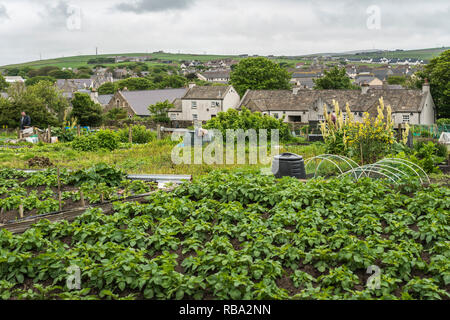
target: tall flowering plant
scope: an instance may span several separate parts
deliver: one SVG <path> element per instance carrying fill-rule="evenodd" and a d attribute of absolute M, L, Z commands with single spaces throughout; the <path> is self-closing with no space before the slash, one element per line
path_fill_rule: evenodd
<path fill-rule="evenodd" d="M 333 100 L 335 112 L 335 119 L 328 115 L 325 108 L 324 115 L 325 121 L 321 123 L 321 130 L 328 148 L 328 152 L 342 154 L 358 159 L 362 164 L 376 162 L 376 160 L 388 154 L 394 142 L 394 126 L 392 120 L 392 111 L 390 106 L 385 107 L 383 99 L 380 98 L 376 117 L 370 117 L 369 113 L 365 112 L 361 122 L 355 120 L 347 102 L 345 109 L 346 117 L 344 117 L 344 113 L 340 108 L 338 102 Z"/>

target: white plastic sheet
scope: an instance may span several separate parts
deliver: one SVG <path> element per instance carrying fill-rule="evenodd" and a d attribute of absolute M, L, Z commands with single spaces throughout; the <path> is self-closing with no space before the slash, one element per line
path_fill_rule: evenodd
<path fill-rule="evenodd" d="M 439 143 L 446 144 L 450 144 L 450 132 L 443 132 L 441 135 L 440 140 L 439 138 Z"/>

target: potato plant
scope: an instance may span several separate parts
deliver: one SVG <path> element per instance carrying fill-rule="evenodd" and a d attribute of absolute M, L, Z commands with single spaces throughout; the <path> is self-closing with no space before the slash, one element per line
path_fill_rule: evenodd
<path fill-rule="evenodd" d="M 168 193 L 159 191 L 149 196 L 146 203 L 114 202 L 114 214 L 105 215 L 100 209 L 90 209 L 70 223 L 66 221 L 53 223 L 43 219 L 24 233 L 17 236 L 0 229 L 0 299 L 203 299 L 210 296 L 216 299 L 448 299 L 450 278 L 450 227 L 449 223 L 450 191 L 448 187 L 418 185 L 407 192 L 386 182 L 363 179 L 357 182 L 350 180 L 312 180 L 305 183 L 289 178 L 277 179 L 254 172 L 243 171 L 234 173 L 214 172 L 183 185 Z M 68 266 L 76 266 L 80 269 L 81 289 L 71 290 L 66 286 Z M 366 271 L 372 265 L 380 269 L 380 287 L 367 286 L 371 274 Z M 34 287 L 24 290 L 24 283 L 32 279 Z"/>

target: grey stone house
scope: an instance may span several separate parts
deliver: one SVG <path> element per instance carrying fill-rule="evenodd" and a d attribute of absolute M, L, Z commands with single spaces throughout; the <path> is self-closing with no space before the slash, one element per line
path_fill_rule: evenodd
<path fill-rule="evenodd" d="M 400 89 L 373 89 L 366 86 L 359 90 L 286 90 L 248 90 L 240 101 L 239 108 L 246 107 L 253 111 L 257 111 L 280 119 L 284 117 L 284 122 L 303 123 L 323 120 L 324 107 L 332 113 L 334 109 L 332 102 L 334 100 L 338 102 L 342 110 L 348 102 L 355 119 L 360 122 L 365 111 L 373 116 L 377 115 L 377 106 L 382 96 L 385 106 L 390 105 L 392 109 L 392 118 L 395 123 L 425 124 L 429 125 L 435 123 L 436 115 L 435 105 L 431 96 L 429 84 L 425 83 L 422 90 Z"/>
<path fill-rule="evenodd" d="M 146 117 L 150 116 L 150 112 L 148 110 L 148 106 L 155 104 L 159 102 L 163 102 L 167 100 L 171 103 L 178 104 L 181 102 L 181 97 L 183 97 L 187 91 L 186 87 L 178 89 L 145 90 L 141 91 L 119 91 L 114 94 L 104 109 L 105 113 L 106 112 L 114 108 L 122 108 L 126 109 L 129 117 L 135 116 Z"/>

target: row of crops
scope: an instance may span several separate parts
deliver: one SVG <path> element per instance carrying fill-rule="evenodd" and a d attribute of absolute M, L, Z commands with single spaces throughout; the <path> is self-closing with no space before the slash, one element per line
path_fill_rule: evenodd
<path fill-rule="evenodd" d="M 106 215 L 99 209 L 91 209 L 71 223 L 65 221 L 52 224 L 44 219 L 23 234 L 15 235 L 0 229 L 0 297 L 4 299 L 448 299 L 450 278 L 450 247 L 449 230 L 450 189 L 435 185 L 423 186 L 413 180 L 396 186 L 366 178 L 354 182 L 350 179 L 312 180 L 304 183 L 292 178 L 277 179 L 251 172 L 213 172 L 169 192 L 159 191 L 149 196 L 146 203 L 114 203 L 114 214 Z M 72 290 L 68 288 L 69 268 L 79 268 L 80 286 Z M 371 274 L 366 271 L 372 265 L 379 270 L 379 286 L 366 285 Z"/>
<path fill-rule="evenodd" d="M 33 172 L 22 171 L 11 169 L 0 169 L 0 223 L 12 222 L 19 218 L 55 212 L 60 210 L 97 204 L 102 202 L 122 199 L 132 195 L 147 193 L 156 188 L 156 184 L 147 182 L 126 180 L 123 172 L 105 164 L 98 164 L 88 169 L 70 172 L 64 168 L 58 173 L 56 168 Z M 19 208 L 23 211 L 20 215 Z"/>

